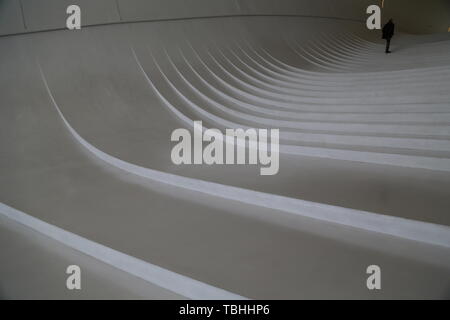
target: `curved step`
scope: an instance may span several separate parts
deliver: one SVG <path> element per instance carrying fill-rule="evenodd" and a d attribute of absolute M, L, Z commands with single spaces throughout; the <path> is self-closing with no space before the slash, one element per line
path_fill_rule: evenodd
<path fill-rule="evenodd" d="M 450 247 L 450 227 L 428 223 L 356 210 L 343 208 L 311 202 L 224 185 L 175 175 L 135 165 L 116 158 L 98 149 L 85 140 L 70 126 L 58 106 L 49 88 L 42 69 L 40 68 L 42 79 L 56 111 L 72 136 L 87 150 L 96 157 L 113 166 L 130 173 L 167 184 L 227 199 L 245 203 L 279 210 L 295 214 L 362 229 L 391 235 L 411 240 L 419 241 L 447 247 Z M 132 50 L 134 56 L 140 68 L 150 85 L 153 85 L 139 62 L 136 53 Z"/>

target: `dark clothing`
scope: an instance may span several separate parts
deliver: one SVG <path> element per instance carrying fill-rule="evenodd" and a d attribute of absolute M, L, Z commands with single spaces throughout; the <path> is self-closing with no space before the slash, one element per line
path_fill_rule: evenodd
<path fill-rule="evenodd" d="M 391 39 L 389 38 L 387 39 L 386 40 L 386 48 L 385 52 L 388 53 L 390 53 L 390 45 Z"/>
<path fill-rule="evenodd" d="M 389 51 L 391 39 L 394 35 L 395 28 L 395 24 L 391 21 L 390 21 L 383 27 L 382 32 L 382 38 L 385 39 L 386 39 L 386 53 L 390 53 L 390 51 Z"/>
<path fill-rule="evenodd" d="M 385 39 L 390 39 L 393 37 L 395 29 L 395 24 L 391 22 L 389 22 L 383 27 L 382 32 L 382 38 Z"/>

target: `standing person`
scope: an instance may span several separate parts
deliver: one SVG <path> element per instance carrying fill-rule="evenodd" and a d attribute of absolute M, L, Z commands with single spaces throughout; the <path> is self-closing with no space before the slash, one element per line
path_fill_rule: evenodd
<path fill-rule="evenodd" d="M 385 52 L 386 54 L 391 53 L 390 49 L 389 51 L 391 39 L 394 35 L 395 25 L 393 22 L 393 19 L 390 19 L 385 25 L 382 30 L 382 38 L 386 40 L 386 48 Z"/>

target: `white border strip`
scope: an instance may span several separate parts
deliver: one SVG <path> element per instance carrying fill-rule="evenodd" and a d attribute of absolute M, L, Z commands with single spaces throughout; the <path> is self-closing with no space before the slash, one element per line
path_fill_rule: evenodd
<path fill-rule="evenodd" d="M 176 175 L 135 165 L 112 156 L 98 149 L 82 138 L 70 125 L 59 108 L 50 90 L 42 68 L 38 63 L 40 73 L 50 98 L 56 110 L 69 131 L 76 140 L 96 157 L 117 168 L 136 175 L 166 184 L 226 199 L 237 201 L 244 203 L 291 213 L 297 215 L 330 222 L 407 239 L 446 247 L 450 247 L 450 227 L 436 224 L 418 221 L 397 217 L 340 207 L 318 203 L 231 186 Z"/>
<path fill-rule="evenodd" d="M 26 226 L 68 246 L 101 261 L 170 291 L 191 299 L 227 300 L 246 299 L 243 297 L 224 290 L 176 273 L 128 255 L 82 237 L 33 217 L 21 211 L 0 203 L 0 214 L 8 218 Z"/>

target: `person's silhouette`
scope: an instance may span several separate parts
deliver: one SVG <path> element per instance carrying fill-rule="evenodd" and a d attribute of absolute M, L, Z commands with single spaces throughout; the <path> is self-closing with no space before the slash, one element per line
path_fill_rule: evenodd
<path fill-rule="evenodd" d="M 386 48 L 385 53 L 387 54 L 392 52 L 389 50 L 390 46 L 391 39 L 394 35 L 395 28 L 395 24 L 393 23 L 393 19 L 390 19 L 384 26 L 382 30 L 382 38 L 386 40 Z"/>

